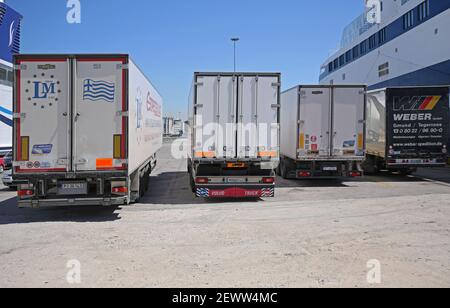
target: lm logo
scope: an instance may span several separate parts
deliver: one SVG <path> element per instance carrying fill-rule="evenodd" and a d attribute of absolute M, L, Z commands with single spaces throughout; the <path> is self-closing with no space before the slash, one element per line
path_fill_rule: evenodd
<path fill-rule="evenodd" d="M 34 82 L 34 94 L 33 98 L 36 99 L 47 99 L 50 93 L 51 94 L 55 94 L 55 83 L 51 82 Z"/>
<path fill-rule="evenodd" d="M 404 97 L 395 97 L 393 107 L 395 111 L 430 111 L 434 109 L 442 97 L 443 96 L 419 96 L 411 97 L 408 96 Z"/>

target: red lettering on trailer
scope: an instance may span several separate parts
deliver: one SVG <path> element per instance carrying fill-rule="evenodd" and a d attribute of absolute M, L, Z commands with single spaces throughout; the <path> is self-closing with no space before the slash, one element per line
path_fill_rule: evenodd
<path fill-rule="evenodd" d="M 147 99 L 146 103 L 147 107 L 147 111 L 151 111 L 155 116 L 160 117 L 162 112 L 161 111 L 161 107 L 151 96 L 150 91 L 147 95 Z"/>

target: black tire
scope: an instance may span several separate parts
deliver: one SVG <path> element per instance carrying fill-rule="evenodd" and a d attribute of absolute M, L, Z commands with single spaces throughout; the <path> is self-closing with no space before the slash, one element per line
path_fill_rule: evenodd
<path fill-rule="evenodd" d="M 284 179 L 288 179 L 288 171 L 284 160 L 282 160 L 280 164 L 280 176 Z"/>
<path fill-rule="evenodd" d="M 139 190 L 139 194 L 140 198 L 144 197 L 145 193 L 145 179 L 143 175 L 140 176 Z"/>
<path fill-rule="evenodd" d="M 413 169 L 401 169 L 403 170 L 399 170 L 400 175 L 404 176 L 408 176 L 412 175 L 415 172 L 417 171 Z"/>
<path fill-rule="evenodd" d="M 189 175 L 189 184 L 192 192 L 195 193 L 195 184 L 193 179 L 191 175 Z"/>
<path fill-rule="evenodd" d="M 275 172 L 277 176 L 281 176 L 280 165 L 281 167 L 281 160 L 280 162 L 275 170 Z"/>
<path fill-rule="evenodd" d="M 190 159 L 187 159 L 187 171 L 190 175 L 191 173 L 191 163 Z"/>
<path fill-rule="evenodd" d="M 144 186 L 144 192 L 147 192 L 148 191 L 149 181 L 149 177 L 148 173 L 145 173 L 144 176 L 144 182 L 143 180 Z"/>

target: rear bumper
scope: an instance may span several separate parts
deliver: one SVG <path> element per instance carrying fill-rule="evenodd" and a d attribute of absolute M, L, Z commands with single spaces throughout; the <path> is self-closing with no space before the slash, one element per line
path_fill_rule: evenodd
<path fill-rule="evenodd" d="M 100 198 L 91 198 L 69 199 L 42 199 L 36 200 L 32 199 L 28 200 L 18 200 L 18 208 L 31 208 L 54 207 L 91 206 L 115 206 L 124 205 L 128 203 L 128 197 L 117 197 L 108 199 Z"/>
<path fill-rule="evenodd" d="M 448 161 L 444 158 L 429 159 L 431 158 L 422 159 L 418 158 L 419 159 L 412 159 L 404 158 L 392 159 L 393 158 L 389 159 L 388 160 L 386 164 L 387 168 L 397 169 L 406 168 L 426 168 L 441 167 L 445 167 Z"/>
<path fill-rule="evenodd" d="M 324 179 L 351 178 L 363 176 L 363 172 L 361 167 L 362 161 L 358 160 L 331 160 L 327 161 L 314 161 L 310 162 L 306 161 L 296 161 L 296 169 L 293 170 L 294 174 L 291 173 L 290 176 L 297 179 L 318 178 Z"/>
<path fill-rule="evenodd" d="M 275 197 L 275 185 L 241 185 L 235 186 L 213 185 L 197 185 L 195 188 L 196 197 L 203 198 L 270 198 Z"/>

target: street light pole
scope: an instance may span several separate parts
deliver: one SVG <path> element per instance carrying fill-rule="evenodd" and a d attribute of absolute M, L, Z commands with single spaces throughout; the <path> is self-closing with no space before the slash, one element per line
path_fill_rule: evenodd
<path fill-rule="evenodd" d="M 234 47 L 234 72 L 236 72 L 236 45 L 239 40 L 240 42 L 240 38 L 231 38 L 232 43 L 233 41 Z"/>

